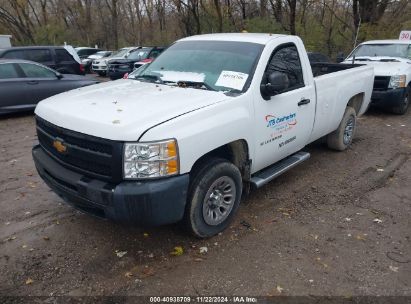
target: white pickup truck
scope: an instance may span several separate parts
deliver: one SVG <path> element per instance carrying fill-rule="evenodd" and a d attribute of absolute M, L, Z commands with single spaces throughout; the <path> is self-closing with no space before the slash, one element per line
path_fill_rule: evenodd
<path fill-rule="evenodd" d="M 252 187 L 260 187 L 282 173 L 309 158 L 309 153 L 299 151 L 309 143 L 326 136 L 329 147 L 336 150 L 345 150 L 350 144 L 355 132 L 357 117 L 364 113 L 370 101 L 374 75 L 372 67 L 343 64 L 315 64 L 311 67 L 302 40 L 296 36 L 240 33 L 200 35 L 179 40 L 162 53 L 154 62 L 132 73 L 129 78 L 70 91 L 40 102 L 35 111 L 39 144 L 32 149 L 33 157 L 39 174 L 54 191 L 77 208 L 101 217 L 141 225 L 157 225 L 185 221 L 190 231 L 198 237 L 210 237 L 225 229 L 237 210 L 242 194 Z"/>
<path fill-rule="evenodd" d="M 376 40 L 374 41 L 368 41 L 361 44 L 348 56 L 344 63 L 359 63 L 368 65 L 374 67 L 375 75 L 374 86 L 371 101 L 371 105 L 377 107 L 388 110 L 396 114 L 405 114 L 409 107 L 411 100 L 411 40 Z"/>

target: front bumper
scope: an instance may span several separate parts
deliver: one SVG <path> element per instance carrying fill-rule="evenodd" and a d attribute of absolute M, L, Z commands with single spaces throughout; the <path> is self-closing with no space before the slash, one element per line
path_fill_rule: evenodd
<path fill-rule="evenodd" d="M 35 165 L 39 174 L 49 187 L 67 202 L 77 209 L 96 216 L 110 219 L 119 222 L 141 226 L 155 226 L 179 222 L 183 217 L 185 208 L 189 178 L 188 174 L 170 178 L 147 181 L 125 181 L 115 185 L 87 177 L 64 167 L 48 155 L 38 144 L 33 148 L 32 153 Z"/>
<path fill-rule="evenodd" d="M 106 72 L 107 70 L 107 65 L 98 65 L 92 64 L 92 70 L 95 71 L 102 71 Z"/>
<path fill-rule="evenodd" d="M 374 106 L 385 108 L 392 108 L 401 105 L 404 101 L 405 96 L 406 98 L 406 88 L 400 88 L 396 89 L 389 89 L 385 91 L 375 91 L 375 89 L 372 93 L 371 101 L 371 105 Z"/>

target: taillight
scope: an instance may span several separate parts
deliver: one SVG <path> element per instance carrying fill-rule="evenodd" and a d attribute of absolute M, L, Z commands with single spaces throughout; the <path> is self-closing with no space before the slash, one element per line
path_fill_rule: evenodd
<path fill-rule="evenodd" d="M 128 79 L 129 73 L 126 73 L 123 75 L 123 79 Z"/>
<path fill-rule="evenodd" d="M 84 68 L 83 64 L 80 64 L 80 72 L 84 73 L 85 72 L 85 68 Z"/>

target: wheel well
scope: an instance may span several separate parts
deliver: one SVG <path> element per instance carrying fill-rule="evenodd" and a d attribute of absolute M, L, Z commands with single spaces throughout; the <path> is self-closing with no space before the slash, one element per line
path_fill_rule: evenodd
<path fill-rule="evenodd" d="M 192 168 L 191 172 L 195 172 L 200 167 L 210 158 L 216 157 L 225 159 L 229 161 L 238 167 L 244 180 L 249 180 L 250 176 L 250 165 L 248 143 L 244 140 L 237 140 L 219 147 L 207 153 L 197 160 L 194 164 Z"/>
<path fill-rule="evenodd" d="M 364 99 L 364 93 L 360 93 L 352 97 L 349 101 L 347 105 L 348 106 L 353 107 L 356 112 L 357 115 L 361 109 Z"/>

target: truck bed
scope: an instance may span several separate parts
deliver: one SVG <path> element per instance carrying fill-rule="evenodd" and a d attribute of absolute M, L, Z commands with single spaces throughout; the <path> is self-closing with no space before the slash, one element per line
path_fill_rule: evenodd
<path fill-rule="evenodd" d="M 357 105 L 356 111 L 358 116 L 361 116 L 366 110 L 370 101 L 373 86 L 374 72 L 373 68 L 365 65 L 353 64 L 334 64 L 320 63 L 312 66 L 317 96 L 316 116 L 311 137 L 310 142 L 315 140 L 337 129 L 338 125 L 341 120 L 348 102 L 355 96 L 363 103 Z"/>
<path fill-rule="evenodd" d="M 313 76 L 316 77 L 331 73 L 334 73 L 340 71 L 362 66 L 361 64 L 348 64 L 328 63 L 311 63 L 312 73 L 313 71 Z"/>

